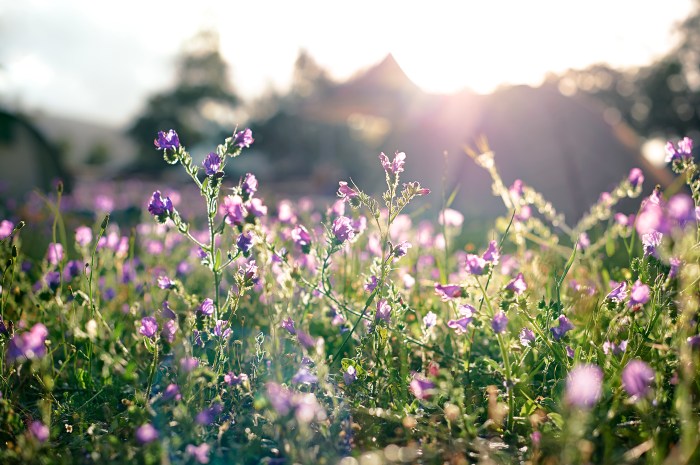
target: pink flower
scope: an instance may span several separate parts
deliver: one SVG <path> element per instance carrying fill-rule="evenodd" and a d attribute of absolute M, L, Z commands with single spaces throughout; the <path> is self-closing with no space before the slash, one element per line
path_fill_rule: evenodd
<path fill-rule="evenodd" d="M 338 197 L 342 198 L 344 200 L 350 199 L 357 196 L 358 192 L 352 188 L 348 186 L 348 182 L 340 181 L 339 184 L 339 188 L 337 192 Z"/>
<path fill-rule="evenodd" d="M 379 159 L 384 169 L 388 173 L 392 173 L 393 175 L 397 175 L 404 171 L 404 167 L 405 161 L 406 156 L 404 152 L 396 152 L 394 159 L 390 162 L 387 156 L 383 152 L 379 155 Z"/>

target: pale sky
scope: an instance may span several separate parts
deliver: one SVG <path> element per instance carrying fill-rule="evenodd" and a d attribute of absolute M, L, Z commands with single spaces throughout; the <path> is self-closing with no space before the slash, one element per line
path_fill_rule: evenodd
<path fill-rule="evenodd" d="M 583 67 L 599 61 L 618 66 L 644 65 L 664 54 L 674 43 L 673 27 L 691 10 L 692 0 L 480 0 L 412 2 L 408 1 L 356 0 L 343 2 L 330 0 L 200 1 L 122 0 L 113 2 L 78 0 L 0 0 L 0 102 L 10 102 L 28 110 L 42 109 L 50 113 L 111 124 L 126 124 L 139 112 L 147 95 L 170 86 L 175 80 L 173 64 L 183 42 L 204 27 L 215 27 L 220 31 L 223 54 L 230 64 L 234 83 L 243 99 L 250 101 L 270 87 L 284 89 L 290 78 L 293 64 L 300 48 L 304 48 L 337 79 L 345 79 L 392 53 L 411 80 L 429 92 L 452 92 L 466 87 L 485 93 L 504 83 L 538 85 L 547 72 Z"/>

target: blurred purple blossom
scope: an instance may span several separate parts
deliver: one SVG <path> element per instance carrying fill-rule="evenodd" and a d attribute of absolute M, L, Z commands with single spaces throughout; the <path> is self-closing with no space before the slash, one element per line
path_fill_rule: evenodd
<path fill-rule="evenodd" d="M 644 176 L 642 171 L 638 168 L 632 168 L 628 176 L 628 180 L 634 189 L 635 188 L 643 184 L 644 180 Z"/>
<path fill-rule="evenodd" d="M 11 235 L 13 230 L 14 230 L 14 224 L 8 220 L 3 220 L 0 224 L 0 240 L 4 240 L 5 239 Z"/>
<path fill-rule="evenodd" d="M 91 242 L 93 238 L 92 229 L 86 226 L 79 226 L 75 231 L 75 240 L 78 245 L 82 247 L 88 246 Z"/>
<path fill-rule="evenodd" d="M 500 334 L 506 331 L 509 320 L 505 313 L 500 309 L 494 316 L 491 322 L 492 328 L 496 334 Z"/>
<path fill-rule="evenodd" d="M 648 392 L 655 377 L 654 370 L 646 363 L 640 360 L 635 359 L 628 363 L 623 370 L 621 375 L 623 388 L 631 396 L 637 398 L 644 397 Z"/>
<path fill-rule="evenodd" d="M 650 298 L 650 287 L 644 284 L 638 279 L 632 287 L 630 294 L 629 306 L 633 307 L 637 305 L 642 305 L 648 302 Z"/>
<path fill-rule="evenodd" d="M 50 264 L 54 266 L 58 265 L 62 261 L 64 257 L 64 252 L 62 244 L 58 243 L 49 243 L 47 251 L 47 259 Z"/>
<path fill-rule="evenodd" d="M 33 421 L 29 426 L 29 430 L 32 435 L 38 441 L 42 443 L 47 441 L 50 436 L 50 432 L 49 428 L 40 421 Z"/>
<path fill-rule="evenodd" d="M 591 364 L 582 364 L 574 367 L 570 372 L 567 378 L 565 398 L 568 404 L 581 408 L 591 408 L 600 400 L 602 393 L 603 372 L 598 366 Z"/>
<path fill-rule="evenodd" d="M 135 436 L 138 442 L 143 445 L 155 441 L 159 436 L 158 431 L 149 423 L 145 423 L 136 429 Z"/>
<path fill-rule="evenodd" d="M 207 443 L 203 443 L 197 446 L 192 444 L 188 444 L 185 449 L 186 454 L 192 457 L 201 464 L 205 464 L 209 463 L 209 457 L 210 447 Z"/>
<path fill-rule="evenodd" d="M 15 333 L 8 345 L 8 349 L 7 356 L 9 361 L 13 361 L 17 360 L 21 361 L 41 358 L 46 355 L 46 348 L 45 344 L 48 333 L 47 328 L 41 323 L 37 323 L 29 331 L 20 334 Z"/>

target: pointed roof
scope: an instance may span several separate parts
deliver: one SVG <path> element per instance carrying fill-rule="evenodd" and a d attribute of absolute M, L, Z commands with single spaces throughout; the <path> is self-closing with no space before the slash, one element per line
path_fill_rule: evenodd
<path fill-rule="evenodd" d="M 412 93 L 421 92 L 420 88 L 410 80 L 391 53 L 390 52 L 382 61 L 370 68 L 357 74 L 341 87 L 357 87 L 365 89 L 378 89 L 396 91 L 400 91 Z"/>
<path fill-rule="evenodd" d="M 331 87 L 322 95 L 307 101 L 303 104 L 302 113 L 312 119 L 323 121 L 345 122 L 351 114 L 362 114 L 391 119 L 401 115 L 405 115 L 406 110 L 427 95 L 416 85 L 410 80 L 390 53 L 382 61 L 366 70 L 360 72 L 345 82 Z"/>

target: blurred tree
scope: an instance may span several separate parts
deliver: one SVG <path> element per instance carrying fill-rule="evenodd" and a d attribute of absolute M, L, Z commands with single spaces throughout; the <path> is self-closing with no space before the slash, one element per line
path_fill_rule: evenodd
<path fill-rule="evenodd" d="M 362 141 L 353 136 L 348 126 L 330 122 L 324 122 L 307 114 L 307 103 L 323 101 L 330 89 L 336 85 L 329 77 L 327 71 L 320 66 L 305 50 L 301 50 L 295 62 L 290 89 L 286 94 L 270 93 L 253 104 L 251 127 L 256 138 L 255 147 L 267 156 L 278 180 L 310 180 L 317 192 L 328 193 L 337 189 L 337 178 L 343 174 L 359 177 L 365 171 L 363 163 L 358 163 L 358 154 L 367 150 Z"/>
<path fill-rule="evenodd" d="M 235 110 L 240 101 L 229 79 L 228 66 L 220 54 L 218 33 L 206 29 L 200 32 L 185 45 L 177 63 L 177 80 L 174 88 L 151 96 L 143 112 L 127 131 L 137 144 L 139 152 L 132 170 L 153 173 L 163 170 L 165 166 L 155 150 L 152 142 L 159 130 L 176 129 L 182 142 L 190 148 L 200 143 L 217 138 L 222 132 L 231 133 L 235 122 Z"/>
<path fill-rule="evenodd" d="M 550 80 L 565 94 L 579 93 L 593 97 L 608 107 L 606 114 L 612 122 L 622 119 L 641 135 L 648 138 L 657 136 L 667 138 L 693 134 L 697 137 L 700 130 L 700 0 L 695 0 L 691 13 L 674 31 L 678 38 L 677 45 L 659 60 L 645 67 L 629 69 L 615 69 L 603 64 L 597 64 L 582 70 L 570 70 L 559 76 L 552 76 Z"/>

